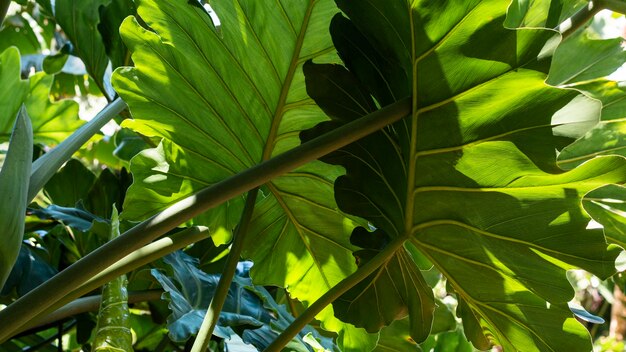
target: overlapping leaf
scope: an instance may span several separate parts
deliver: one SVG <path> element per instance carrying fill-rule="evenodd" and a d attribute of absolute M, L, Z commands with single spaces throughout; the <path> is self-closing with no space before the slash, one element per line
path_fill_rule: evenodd
<path fill-rule="evenodd" d="M 626 249 L 626 187 L 618 185 L 608 185 L 592 191 L 587 194 L 582 202 L 585 209 L 596 221 L 604 226 L 606 236 L 608 241 L 617 244 Z"/>
<path fill-rule="evenodd" d="M 312 1 L 212 1 L 211 5 L 221 20 L 219 33 L 204 9 L 182 0 L 164 2 L 144 0 L 137 2 L 139 14 L 151 30 L 143 29 L 134 18 L 126 20 L 121 27 L 122 37 L 131 51 L 136 68 L 116 70 L 113 81 L 116 90 L 129 105 L 134 119 L 124 125 L 145 135 L 165 138 L 158 148 L 142 152 L 133 159 L 131 168 L 135 181 L 128 194 L 124 214 L 126 218 L 143 218 L 174 203 L 178 200 L 299 144 L 298 133 L 327 118 L 306 94 L 302 65 L 308 59 L 314 58 L 325 62 L 337 60 L 327 29 L 330 18 L 338 11 L 332 0 Z M 259 283 L 288 287 L 292 296 L 310 303 L 355 269 L 348 234 L 354 225 L 338 211 L 332 193 L 332 183 L 342 170 L 319 162 L 314 162 L 269 183 L 257 203 L 245 255 L 255 261 L 252 277 Z M 196 220 L 210 226 L 231 229 L 239 218 L 242 206 L 241 199 L 237 199 Z M 365 340 L 362 334 L 352 340 L 360 350 Z M 321 318 L 327 320 L 333 317 L 328 309 Z"/>
<path fill-rule="evenodd" d="M 411 337 L 421 340 L 431 324 L 422 313 L 429 310 L 428 289 L 421 286 L 415 265 L 424 255 L 443 273 L 459 298 L 466 334 L 478 348 L 486 348 L 490 342 L 512 351 L 591 350 L 588 332 L 574 319 L 566 304 L 574 294 L 564 274 L 570 268 L 581 267 L 605 278 L 613 273 L 617 248 L 608 248 L 600 230 L 585 229 L 589 220 L 579 201 L 586 192 L 603 184 L 625 181 L 626 163 L 619 157 L 596 159 L 566 173 L 556 166 L 556 152 L 572 141 L 578 129 L 568 124 L 590 120 L 584 116 L 572 121 L 562 115 L 566 104 L 596 104 L 573 91 L 550 87 L 544 83 L 551 62 L 544 48 L 554 39 L 555 31 L 536 29 L 509 30 L 503 27 L 508 1 L 430 1 L 337 0 L 338 5 L 351 20 L 337 16 L 331 26 L 334 42 L 346 66 L 312 65 L 306 67 L 308 92 L 333 119 L 302 135 L 306 139 L 407 96 L 412 97 L 412 115 L 323 159 L 327 162 L 346 166 L 347 174 L 335 182 L 336 197 L 341 210 L 366 218 L 378 229 L 374 232 L 355 230 L 353 241 L 371 251 L 372 244 L 406 242 L 376 274 L 336 302 L 336 311 L 345 313 L 342 317 L 367 328 L 390 323 L 383 309 L 409 315 Z M 385 275 L 404 278 L 382 290 Z M 373 310 L 372 302 L 379 302 L 378 313 L 365 316 L 358 311 Z M 418 296 L 422 310 L 414 307 Z M 362 299 L 361 295 L 370 295 L 375 299 Z M 406 257 L 401 266 L 394 264 Z"/>
<path fill-rule="evenodd" d="M 559 166 L 566 169 L 573 168 L 594 157 L 605 155 L 619 155 L 626 156 L 626 90 L 620 83 L 602 79 L 575 86 L 576 88 L 584 90 L 594 97 L 602 101 L 603 105 L 602 110 L 601 121 L 591 130 L 580 139 L 567 147 L 560 153 L 558 158 Z"/>

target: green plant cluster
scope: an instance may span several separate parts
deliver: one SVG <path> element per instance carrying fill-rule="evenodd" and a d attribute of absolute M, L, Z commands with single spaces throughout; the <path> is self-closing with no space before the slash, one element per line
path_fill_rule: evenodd
<path fill-rule="evenodd" d="M 622 83 L 606 78 L 626 62 L 621 39 L 600 39 L 588 25 L 601 10 L 626 13 L 624 0 L 442 0 L 169 0 L 0 0 L 0 147 L 4 150 L 0 175 L 0 351 L 225 351 L 234 349 L 268 351 L 582 351 L 619 349 L 623 343 L 608 326 L 616 317 L 607 310 L 624 287 L 622 258 L 626 244 L 626 94 Z M 104 107 L 88 123 L 78 118 L 79 110 L 101 102 Z M 600 284 L 573 288 L 586 277 Z M 99 132 L 113 123 L 114 133 Z"/>

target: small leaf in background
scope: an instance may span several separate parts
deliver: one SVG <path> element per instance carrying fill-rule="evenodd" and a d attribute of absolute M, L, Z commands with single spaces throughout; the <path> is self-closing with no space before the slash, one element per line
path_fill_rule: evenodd
<path fill-rule="evenodd" d="M 14 45 L 19 50 L 22 55 L 35 54 L 39 52 L 40 46 L 37 36 L 34 31 L 28 20 L 19 14 L 16 14 L 5 18 L 2 24 L 2 28 L 0 31 L 0 52 L 1 52 Z"/>
<path fill-rule="evenodd" d="M 80 201 L 85 200 L 89 191 L 93 186 L 96 180 L 94 173 L 90 170 L 80 161 L 76 159 L 71 159 L 44 185 L 44 191 L 47 196 L 55 205 L 65 207 L 74 207 Z"/>
<path fill-rule="evenodd" d="M 51 87 L 53 83 L 54 76 L 40 72 L 30 77 L 30 94 L 25 102 L 27 110 L 32 119 L 34 138 L 35 142 L 47 145 L 55 145 L 63 141 L 77 129 L 86 122 L 79 119 L 79 106 L 74 100 L 64 100 L 53 102 L 49 96 Z"/>
<path fill-rule="evenodd" d="M 3 229 L 0 233 L 0 289 L 3 287 L 19 254 L 24 232 L 28 190 L 32 163 L 33 139 L 31 123 L 24 106 L 17 117 L 9 144 L 9 148 L 0 173 L 0 229 Z"/>
<path fill-rule="evenodd" d="M 20 79 L 20 71 L 19 52 L 14 48 L 9 48 L 0 55 L 0 86 L 4 87 L 0 93 L 0 143 L 9 139 L 19 106 L 24 103 L 32 122 L 33 136 L 35 142 L 51 145 L 56 144 L 63 140 L 84 123 L 78 116 L 78 104 L 70 100 L 52 102 L 49 95 L 54 76 L 41 72 L 32 76 L 26 81 Z"/>
<path fill-rule="evenodd" d="M 103 218 L 98 217 L 82 208 L 82 203 L 78 203 L 76 208 L 64 207 L 58 206 L 53 204 L 45 208 L 37 209 L 32 209 L 31 213 L 42 219 L 53 219 L 61 222 L 68 226 L 70 226 L 82 231 L 88 231 L 92 226 L 94 221 L 106 222 Z"/>
<path fill-rule="evenodd" d="M 100 7 L 110 4 L 111 0 L 81 1 L 83 0 L 57 0 L 55 3 L 55 19 L 73 44 L 73 54 L 81 58 L 85 65 L 90 76 L 94 79 L 96 84 L 102 93 L 112 98 L 111 93 L 105 87 L 104 76 L 108 63 L 108 59 L 102 37 L 98 30 L 98 26 L 100 22 Z"/>
<path fill-rule="evenodd" d="M 623 38 L 618 38 L 601 40 L 591 38 L 594 34 L 589 30 L 581 30 L 568 37 L 559 45 L 554 54 L 554 58 L 546 82 L 555 86 L 568 85 L 570 86 L 574 84 L 604 77 L 612 73 L 621 67 L 626 58 L 626 53 L 622 46 Z"/>
<path fill-rule="evenodd" d="M 131 66 L 130 53 L 121 39 L 119 32 L 119 28 L 123 20 L 128 16 L 136 14 L 135 3 L 131 0 L 110 0 L 109 4 L 100 8 L 100 15 L 101 21 L 98 27 L 99 32 L 102 37 L 106 52 L 111 61 L 112 69 L 122 66 Z"/>
<path fill-rule="evenodd" d="M 56 274 L 57 270 L 40 257 L 35 251 L 31 249 L 29 245 L 22 243 L 18 257 L 12 270 L 1 292 L 1 295 L 9 295 L 14 289 L 17 297 L 21 297 Z"/>
<path fill-rule="evenodd" d="M 127 301 L 128 301 L 127 282 L 126 275 L 121 275 L 103 286 L 102 299 L 98 316 L 95 336 L 92 345 L 93 351 L 110 352 L 117 352 L 122 351 L 126 352 L 133 351 L 132 342 L 132 336 L 130 326 L 130 313 Z M 119 237 L 119 220 L 117 210 L 113 205 L 112 212 L 109 241 Z"/>

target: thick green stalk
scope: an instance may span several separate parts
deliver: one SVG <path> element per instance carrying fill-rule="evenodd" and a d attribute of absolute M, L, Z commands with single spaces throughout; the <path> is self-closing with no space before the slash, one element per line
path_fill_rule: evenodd
<path fill-rule="evenodd" d="M 601 10 L 603 9 L 598 3 L 597 1 L 590 1 L 586 6 L 582 8 L 571 17 L 566 20 L 557 27 L 557 29 L 562 35 L 563 39 L 565 39 L 587 23 Z"/>
<path fill-rule="evenodd" d="M 212 335 L 230 288 L 243 249 L 245 237 L 248 231 L 248 226 L 253 214 L 258 192 L 258 187 L 248 193 L 245 206 L 238 226 L 235 232 L 234 237 L 227 260 L 225 267 L 222 273 L 217 287 L 206 313 L 192 348 L 191 352 L 203 352 L 207 350 Z"/>
<path fill-rule="evenodd" d="M 107 123 L 127 107 L 124 101 L 118 98 L 110 103 L 91 120 L 83 125 L 65 140 L 50 151 L 42 156 L 33 163 L 29 186 L 28 199 L 29 204 L 34 199 L 37 194 L 62 165 L 69 160 L 76 151 L 98 132 Z"/>
<path fill-rule="evenodd" d="M 308 324 L 326 307 L 350 289 L 356 285 L 386 263 L 406 241 L 406 237 L 398 237 L 388 244 L 380 253 L 357 269 L 354 273 L 350 275 L 333 287 L 317 300 L 292 322 L 289 327 L 282 332 L 263 352 L 279 352 Z"/>
<path fill-rule="evenodd" d="M 101 295 L 94 295 L 77 299 L 41 319 L 37 320 L 35 324 L 31 328 L 35 328 L 57 322 L 78 314 L 97 311 L 100 307 Z M 156 300 L 160 299 L 163 292 L 162 290 L 146 290 L 148 291 L 128 292 L 128 304 Z"/>
<path fill-rule="evenodd" d="M 132 333 L 130 325 L 130 309 L 128 305 L 128 281 L 126 275 L 122 274 L 108 282 L 103 286 L 100 305 L 95 331 L 95 335 L 92 340 L 92 351 L 97 352 L 132 351 Z M 115 204 L 113 204 L 109 237 L 109 241 L 119 237 L 120 233 L 119 226 L 119 215 Z"/>
<path fill-rule="evenodd" d="M 192 227 L 160 239 L 128 255 L 90 279 L 84 284 L 53 305 L 37 318 L 28 323 L 25 328 L 20 330 L 30 329 L 52 319 L 45 313 L 57 314 L 55 310 L 92 291 L 115 278 L 156 260 L 168 254 L 194 243 L 209 237 L 209 231 L 207 227 Z"/>
<path fill-rule="evenodd" d="M 147 244 L 168 231 L 202 213 L 256 187 L 260 186 L 274 178 L 347 145 L 409 115 L 411 110 L 410 99 L 406 98 L 327 133 L 196 193 L 180 201 L 127 231 L 115 240 L 109 242 L 78 261 L 7 307 L 0 312 L 0 343 L 4 341 L 30 320 L 47 309 L 66 295 L 98 273 L 127 255 Z"/>
<path fill-rule="evenodd" d="M 557 29 L 560 31 L 564 39 L 586 24 L 599 12 L 605 9 L 622 14 L 626 14 L 626 1 L 622 0 L 595 0 L 593 1 L 589 1 L 586 6 L 582 8 L 571 17 L 563 22 Z"/>
<path fill-rule="evenodd" d="M 600 8 L 623 14 L 626 14 L 626 1 L 622 0 L 596 0 L 592 2 L 594 2 L 596 6 L 600 7 Z"/>

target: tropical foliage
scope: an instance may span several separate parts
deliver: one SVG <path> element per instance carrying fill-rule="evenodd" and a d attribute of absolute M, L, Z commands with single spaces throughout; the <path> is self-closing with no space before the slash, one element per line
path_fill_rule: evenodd
<path fill-rule="evenodd" d="M 0 289 L 0 350 L 197 351 L 256 350 L 273 351 L 565 351 L 618 350 L 626 331 L 622 250 L 626 247 L 624 96 L 623 84 L 608 77 L 626 62 L 621 39 L 600 39 L 588 24 L 601 9 L 626 13 L 626 2 L 569 0 L 449 0 L 445 1 L 367 0 L 212 0 L 7 1 L 0 1 L 0 20 L 0 138 L 6 152 L 0 172 Z M 77 116 L 98 102 L 106 106 L 87 123 Z M 106 123 L 114 128 L 99 133 Z"/>

